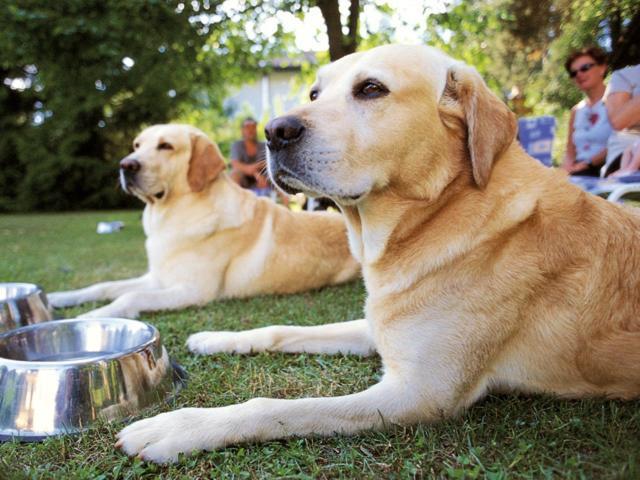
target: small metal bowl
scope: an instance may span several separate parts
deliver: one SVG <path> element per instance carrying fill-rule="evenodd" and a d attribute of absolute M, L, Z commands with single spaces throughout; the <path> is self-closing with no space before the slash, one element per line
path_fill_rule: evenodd
<path fill-rule="evenodd" d="M 174 372 L 166 350 L 162 345 L 156 328 L 148 324 L 133 320 L 109 318 L 63 320 L 28 326 L 0 335 L 0 440 L 38 441 L 49 436 L 78 432 L 87 428 L 98 418 L 109 420 L 126 418 L 153 404 L 166 400 L 180 385 L 174 381 Z"/>
<path fill-rule="evenodd" d="M 47 321 L 52 320 L 52 311 L 45 294 L 42 288 L 35 284 L 21 283 L 0 283 L 0 333 L 20 327 Z"/>

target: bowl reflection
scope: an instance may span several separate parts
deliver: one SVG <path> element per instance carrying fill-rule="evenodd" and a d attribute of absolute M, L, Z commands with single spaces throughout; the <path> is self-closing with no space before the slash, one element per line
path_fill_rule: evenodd
<path fill-rule="evenodd" d="M 52 312 L 45 294 L 42 288 L 35 284 L 23 283 L 0 283 L 0 333 L 20 327 L 47 321 L 52 319 Z"/>

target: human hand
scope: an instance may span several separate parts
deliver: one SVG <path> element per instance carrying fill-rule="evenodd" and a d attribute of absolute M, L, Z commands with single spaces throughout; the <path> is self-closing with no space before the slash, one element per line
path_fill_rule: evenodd
<path fill-rule="evenodd" d="M 257 172 L 254 176 L 254 177 L 256 181 L 256 187 L 261 189 L 266 188 L 270 185 L 266 177 L 258 173 Z"/>
<path fill-rule="evenodd" d="M 591 164 L 583 162 L 579 162 L 574 164 L 569 167 L 569 173 L 577 173 L 588 169 L 590 165 Z"/>
<path fill-rule="evenodd" d="M 253 171 L 253 176 L 260 175 L 265 171 L 266 166 L 266 162 L 264 161 L 259 161 L 253 164 L 252 163 Z"/>

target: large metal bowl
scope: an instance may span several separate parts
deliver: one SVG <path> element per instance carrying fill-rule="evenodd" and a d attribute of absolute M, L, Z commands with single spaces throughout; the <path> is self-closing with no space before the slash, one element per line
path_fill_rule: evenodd
<path fill-rule="evenodd" d="M 51 309 L 46 296 L 42 288 L 35 284 L 23 283 L 0 283 L 0 333 L 20 327 L 47 321 L 53 318 Z"/>
<path fill-rule="evenodd" d="M 15 439 L 26 441 L 37 441 L 49 436 L 77 432 L 85 429 L 98 418 L 109 420 L 125 418 L 145 407 L 166 400 L 174 391 L 174 375 L 171 363 L 156 328 L 143 322 L 123 319 L 105 318 L 63 320 L 28 326 L 0 335 L 0 440 Z"/>

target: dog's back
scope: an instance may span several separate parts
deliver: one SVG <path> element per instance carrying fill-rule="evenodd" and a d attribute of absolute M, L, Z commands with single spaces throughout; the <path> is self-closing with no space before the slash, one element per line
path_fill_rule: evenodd
<path fill-rule="evenodd" d="M 260 272 L 249 286 L 237 286 L 241 290 L 248 288 L 253 289 L 260 293 L 271 292 L 285 294 L 341 283 L 357 278 L 360 274 L 360 266 L 349 251 L 346 228 L 342 215 L 331 212 L 295 212 L 281 206 L 277 206 L 267 199 L 256 199 L 254 208 L 255 212 L 251 225 L 245 228 L 253 230 L 245 233 L 252 238 L 263 238 L 231 263 L 227 274 L 229 286 L 234 286 L 235 282 L 232 271 L 236 268 L 246 273 L 246 266 L 251 263 L 249 257 L 257 258 L 261 260 Z M 263 253 L 257 255 L 257 250 Z"/>

